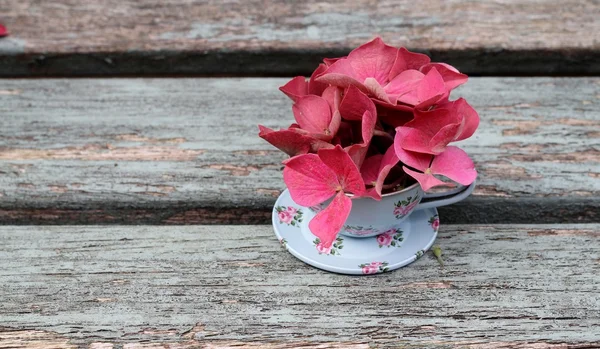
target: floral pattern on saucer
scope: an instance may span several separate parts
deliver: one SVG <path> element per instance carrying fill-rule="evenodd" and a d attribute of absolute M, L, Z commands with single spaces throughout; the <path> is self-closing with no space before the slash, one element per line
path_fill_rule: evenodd
<path fill-rule="evenodd" d="M 407 197 L 406 200 L 399 201 L 394 204 L 394 211 L 393 213 L 396 219 L 402 219 L 408 215 L 418 205 L 419 201 L 419 196 L 415 195 L 414 197 Z"/>
<path fill-rule="evenodd" d="M 390 214 L 388 220 L 376 223 L 382 226 L 392 226 L 397 230 L 395 234 L 387 233 L 384 241 L 380 236 L 379 241 L 377 236 L 367 237 L 354 237 L 338 236 L 330 248 L 324 248 L 320 241 L 310 230 L 309 223 L 317 215 L 310 208 L 299 205 L 292 200 L 287 189 L 279 197 L 272 212 L 272 223 L 278 241 L 286 251 L 302 261 L 317 268 L 340 274 L 361 275 L 378 274 L 400 268 L 413 262 L 432 246 L 437 235 L 437 231 L 431 228 L 439 224 L 434 222 L 437 217 L 437 210 L 433 208 L 420 209 L 415 211 L 404 221 L 398 223 L 394 216 Z M 369 222 L 365 222 L 361 229 L 367 229 L 374 226 Z M 383 233 L 382 229 L 374 228 L 375 232 Z M 297 216 L 299 211 L 303 212 L 301 216 Z M 393 237 L 389 242 L 388 235 Z M 397 234 L 398 240 L 393 239 Z M 434 220 L 430 221 L 433 216 Z"/>
<path fill-rule="evenodd" d="M 358 267 L 362 269 L 362 273 L 366 275 L 373 274 L 381 273 L 389 271 L 388 267 L 389 263 L 385 262 L 373 262 L 369 263 L 361 264 Z"/>
<path fill-rule="evenodd" d="M 435 231 L 437 231 L 439 227 L 439 218 L 437 214 L 433 216 L 428 220 L 428 222 L 432 227 Z"/>
<path fill-rule="evenodd" d="M 385 247 L 400 247 L 403 240 L 403 233 L 401 229 L 397 228 L 398 229 L 391 229 L 386 231 L 381 234 L 376 236 L 377 243 L 378 243 L 380 248 Z"/>
<path fill-rule="evenodd" d="M 321 242 L 319 238 L 316 238 L 313 242 L 319 254 L 332 255 L 340 255 L 340 251 L 339 250 L 343 249 L 343 238 L 339 237 L 337 237 L 334 243 L 329 247 L 325 247 L 323 243 Z"/>
<path fill-rule="evenodd" d="M 299 223 L 301 223 L 303 218 L 303 213 L 302 209 L 298 209 L 292 206 L 276 206 L 275 209 L 278 215 L 279 220 L 281 224 L 285 224 L 295 226 L 299 226 Z"/>

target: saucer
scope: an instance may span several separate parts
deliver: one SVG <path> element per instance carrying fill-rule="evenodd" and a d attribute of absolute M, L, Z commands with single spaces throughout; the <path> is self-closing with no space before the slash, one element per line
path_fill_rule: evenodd
<path fill-rule="evenodd" d="M 279 197 L 274 206 L 272 220 L 275 233 L 282 246 L 293 255 L 304 262 L 315 267 L 335 273 L 357 275 L 374 274 L 391 271 L 407 265 L 418 259 L 431 247 L 437 236 L 439 225 L 438 213 L 436 208 L 423 209 L 415 211 L 395 228 L 374 237 L 358 238 L 339 235 L 330 249 L 323 248 L 318 238 L 311 233 L 308 226 L 310 221 L 321 207 L 306 207 L 296 204 L 292 199 L 287 189 Z"/>

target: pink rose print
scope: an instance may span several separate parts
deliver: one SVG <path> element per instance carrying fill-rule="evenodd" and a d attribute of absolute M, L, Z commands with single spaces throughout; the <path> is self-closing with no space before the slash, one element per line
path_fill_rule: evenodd
<path fill-rule="evenodd" d="M 332 246 L 327 247 L 323 246 L 325 245 L 321 242 L 316 245 L 316 247 L 317 251 L 321 254 L 330 254 Z"/>
<path fill-rule="evenodd" d="M 375 274 L 388 271 L 388 265 L 390 265 L 386 262 L 373 262 L 369 263 L 365 263 L 358 266 L 362 269 L 362 273 L 366 275 L 373 274 Z"/>
<path fill-rule="evenodd" d="M 370 274 L 375 274 L 379 271 L 379 267 L 377 266 L 367 265 L 363 267 L 362 266 L 362 270 L 363 274 L 369 275 Z"/>
<path fill-rule="evenodd" d="M 275 209 L 277 213 L 280 223 L 289 225 L 299 227 L 303 219 L 303 213 L 301 209 L 298 209 L 292 206 L 276 206 Z"/>
<path fill-rule="evenodd" d="M 439 216 L 437 215 L 435 215 L 429 218 L 428 222 L 432 227 L 435 231 L 437 231 L 439 227 L 440 222 L 439 221 Z"/>
<path fill-rule="evenodd" d="M 395 203 L 394 214 L 397 219 L 399 219 L 403 218 L 409 214 L 410 214 L 413 209 L 418 205 L 418 196 L 413 197 L 415 198 L 409 197 L 405 200 L 399 201 Z"/>
<path fill-rule="evenodd" d="M 378 235 L 376 239 L 380 246 L 389 246 L 391 243 L 393 239 L 393 233 L 395 233 L 395 231 L 394 230 L 392 234 L 389 234 L 388 232 Z"/>
<path fill-rule="evenodd" d="M 293 217 L 289 212 L 285 211 L 282 211 L 278 213 L 279 220 L 283 223 L 288 224 L 290 224 L 293 218 Z"/>
<path fill-rule="evenodd" d="M 379 247 L 392 247 L 390 246 L 400 247 L 401 243 L 403 240 L 403 233 L 401 229 L 389 229 L 376 237 Z"/>

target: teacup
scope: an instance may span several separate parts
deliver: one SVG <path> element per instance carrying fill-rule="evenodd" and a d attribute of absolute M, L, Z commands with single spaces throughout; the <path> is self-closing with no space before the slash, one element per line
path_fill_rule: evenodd
<path fill-rule="evenodd" d="M 416 210 L 449 205 L 461 201 L 470 195 L 475 186 L 475 182 L 466 187 L 461 187 L 440 193 L 429 194 L 425 194 L 420 185 L 417 183 L 400 191 L 384 194 L 382 195 L 382 199 L 379 201 L 367 197 L 352 199 L 352 208 L 349 216 L 339 234 L 352 237 L 363 238 L 375 236 L 397 228 L 404 221 Z M 325 207 L 329 204 L 331 200 L 329 200 L 322 205 Z"/>

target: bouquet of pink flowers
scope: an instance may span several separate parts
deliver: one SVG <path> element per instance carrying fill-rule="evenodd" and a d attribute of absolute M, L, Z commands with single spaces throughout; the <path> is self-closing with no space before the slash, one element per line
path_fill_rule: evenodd
<path fill-rule="evenodd" d="M 292 109 L 296 122 L 286 129 L 275 131 L 259 124 L 259 136 L 290 156 L 284 163 L 283 177 L 292 198 L 297 204 L 310 207 L 332 199 L 328 206 L 317 214 L 309 223 L 310 230 L 327 246 L 332 244 L 347 218 L 352 206 L 352 199 L 364 197 L 380 200 L 383 193 L 399 190 L 417 181 L 425 192 L 434 186 L 453 185 L 436 177 L 443 176 L 462 185 L 471 185 L 477 175 L 473 162 L 463 150 L 448 143 L 469 138 L 479 125 L 478 113 L 463 99 L 449 101 L 450 91 L 467 81 L 467 76 L 448 64 L 431 62 L 428 56 L 385 44 L 379 37 L 353 50 L 347 57 L 324 59 L 308 80 L 301 76 L 295 77 L 279 89 L 294 102 Z"/>

